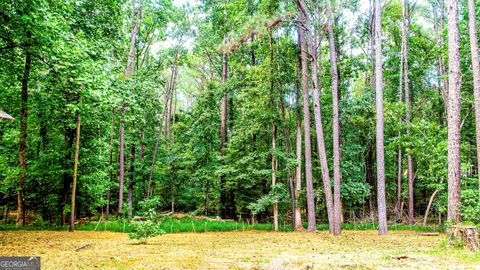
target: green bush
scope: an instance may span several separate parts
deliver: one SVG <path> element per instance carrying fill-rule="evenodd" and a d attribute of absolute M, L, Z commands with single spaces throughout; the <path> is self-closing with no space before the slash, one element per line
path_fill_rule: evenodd
<path fill-rule="evenodd" d="M 133 225 L 132 232 L 128 234 L 129 238 L 132 239 L 138 240 L 142 243 L 146 243 L 147 239 L 161 235 L 166 234 L 166 232 L 161 229 L 161 225 L 158 221 L 156 212 L 151 208 L 147 213 L 146 220 L 136 222 L 131 225 Z"/>

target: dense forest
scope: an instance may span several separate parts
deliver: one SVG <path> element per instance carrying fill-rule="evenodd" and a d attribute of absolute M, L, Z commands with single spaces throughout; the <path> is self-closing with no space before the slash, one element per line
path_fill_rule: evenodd
<path fill-rule="evenodd" d="M 230 0 L 175 1 L 169 0 L 21 0 L 2 0 L 0 4 L 0 115 L 4 120 L 0 122 L 0 210 L 2 223 L 74 225 L 75 220 L 102 216 L 106 219 L 143 217 L 152 209 L 159 213 L 178 212 L 255 223 L 289 224 L 298 230 L 316 231 L 317 224 L 328 224 L 331 234 L 341 234 L 341 223 L 364 222 L 378 224 L 379 234 L 387 234 L 387 224 L 449 224 L 460 222 L 478 224 L 480 220 L 480 72 L 476 16 L 480 9 L 474 0 L 338 0 L 334 1 Z"/>

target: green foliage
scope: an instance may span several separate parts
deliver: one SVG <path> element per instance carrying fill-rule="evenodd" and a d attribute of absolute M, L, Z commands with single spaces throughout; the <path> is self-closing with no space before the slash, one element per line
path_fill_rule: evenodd
<path fill-rule="evenodd" d="M 33 61 L 29 79 L 27 141 L 27 178 L 23 191 L 25 204 L 36 226 L 49 227 L 62 224 L 70 212 L 70 202 L 75 134 L 75 117 L 78 112 L 82 120 L 77 195 L 77 217 L 100 216 L 107 208 L 124 219 L 100 223 L 99 228 L 121 231 L 134 230 L 127 220 L 130 210 L 134 216 L 148 216 L 151 210 L 185 212 L 208 216 L 218 216 L 221 209 L 229 208 L 229 218 L 245 220 L 253 214 L 263 222 L 269 221 L 273 203 L 278 203 L 282 221 L 290 217 L 289 178 L 295 179 L 295 168 L 300 165 L 302 186 L 298 200 L 300 205 L 305 205 L 304 145 L 302 144 L 302 162 L 297 165 L 295 149 L 297 117 L 303 123 L 301 86 L 297 72 L 298 49 L 295 1 L 207 0 L 179 7 L 169 0 L 142 0 L 143 13 L 135 43 L 134 73 L 125 81 L 125 73 L 132 29 L 131 1 L 93 0 L 39 1 L 0 1 L 0 108 L 17 118 L 14 122 L 0 121 L 0 210 L 6 215 L 16 209 L 19 171 L 18 152 L 21 112 L 21 90 L 27 52 L 31 53 Z M 396 0 L 385 5 L 383 16 L 384 56 L 385 157 L 387 200 L 390 210 L 397 202 L 398 151 L 402 150 L 401 197 L 404 202 L 408 199 L 406 155 L 411 155 L 415 165 L 415 212 L 422 215 L 431 196 L 436 190 L 431 215 L 447 213 L 447 130 L 441 79 L 436 72 L 440 57 L 446 62 L 447 43 L 435 40 L 431 2 L 418 2 L 411 11 L 409 46 L 409 75 L 412 104 L 409 136 L 405 120 L 406 105 L 398 101 L 400 66 L 402 3 Z M 344 217 L 368 218 L 368 202 L 376 200 L 375 98 L 371 83 L 374 62 L 370 54 L 369 17 L 360 1 L 336 1 L 336 20 L 334 30 L 338 52 L 340 83 L 341 161 L 341 197 Z M 466 7 L 462 6 L 460 15 L 462 82 L 462 216 L 465 221 L 478 223 L 480 219 L 477 178 L 473 88 Z M 323 38 L 318 44 L 319 83 L 327 160 L 331 175 L 333 165 L 331 80 L 328 44 Z M 234 227 L 268 229 L 267 225 L 252 225 L 191 220 L 185 222 L 172 219 L 158 223 L 163 231 L 230 230 Z M 319 221 L 326 221 L 326 209 L 314 128 L 311 128 L 313 175 Z M 119 125 L 125 126 L 125 171 L 123 212 L 117 213 L 119 193 Z M 227 144 L 220 150 L 220 100 L 227 93 Z M 171 108 L 170 137 L 165 132 L 167 124 L 164 114 L 166 92 L 174 88 L 175 93 Z M 325 13 L 312 15 L 317 36 L 322 37 Z M 227 54 L 228 75 L 224 83 L 222 76 L 222 49 L 233 49 Z M 276 167 L 277 185 L 271 186 L 272 156 L 279 160 Z M 143 223 L 143 234 L 158 233 L 153 223 Z M 323 3 L 308 0 L 309 11 L 323 10 Z M 272 148 L 273 123 L 276 128 L 276 148 Z M 157 139 L 159 145 L 154 166 L 152 160 Z M 97 224 L 84 224 L 83 229 L 94 229 Z M 131 191 L 131 207 L 127 202 L 129 187 Z M 12 214 L 1 223 L 13 222 Z M 447 30 L 437 35 L 445 40 Z M 150 185 L 153 194 L 146 194 Z"/>
<path fill-rule="evenodd" d="M 257 215 L 271 207 L 274 203 L 279 203 L 288 200 L 288 195 L 287 190 L 284 184 L 280 183 L 272 186 L 270 191 L 267 195 L 263 196 L 255 202 L 248 205 L 247 208 L 251 211 L 252 215 Z"/>
<path fill-rule="evenodd" d="M 152 208 L 147 214 L 144 220 L 133 223 L 132 232 L 128 234 L 129 238 L 132 239 L 138 240 L 142 243 L 146 243 L 147 239 L 150 238 L 165 234 L 166 232 L 162 230 L 156 213 Z"/>

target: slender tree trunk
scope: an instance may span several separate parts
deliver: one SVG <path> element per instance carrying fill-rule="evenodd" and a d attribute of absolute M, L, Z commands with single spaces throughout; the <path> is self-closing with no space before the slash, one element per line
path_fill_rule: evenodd
<path fill-rule="evenodd" d="M 433 194 L 431 196 L 428 203 L 424 218 L 423 225 L 424 226 L 428 225 L 427 224 L 427 221 L 428 217 L 431 207 L 433 200 L 435 196 L 438 192 L 438 188 L 437 190 L 435 190 Z"/>
<path fill-rule="evenodd" d="M 277 165 L 276 148 L 276 136 L 277 130 L 275 112 L 276 112 L 274 104 L 274 92 L 273 94 L 274 86 L 274 76 L 273 71 L 274 67 L 273 62 L 273 40 L 272 33 L 270 30 L 269 34 L 270 60 L 270 106 L 272 113 L 272 126 L 271 149 L 271 171 L 272 189 L 276 184 L 276 169 Z M 274 202 L 273 207 L 274 230 L 278 232 L 278 204 Z"/>
<path fill-rule="evenodd" d="M 332 234 L 334 228 L 333 215 L 333 203 L 330 180 L 326 155 L 324 140 L 321 112 L 321 107 L 319 99 L 319 93 L 317 73 L 317 66 L 314 46 L 313 45 L 311 31 L 312 28 L 310 20 L 308 16 L 307 8 L 303 0 L 296 0 L 298 8 L 303 14 L 306 24 L 305 36 L 308 47 L 312 76 L 312 90 L 314 106 L 315 125 L 317 144 L 321 166 L 327 210 L 329 225 L 329 230 Z M 311 210 L 314 211 L 313 182 L 309 184 L 307 178 L 307 197 L 312 196 L 310 203 L 312 203 Z M 313 212 L 309 214 L 309 220 L 313 221 L 309 223 L 309 231 L 316 231 L 315 212 Z"/>
<path fill-rule="evenodd" d="M 444 0 L 439 0 L 440 7 L 440 16 L 437 15 L 437 8 L 438 8 L 436 4 L 432 4 L 433 15 L 434 23 L 434 32 L 436 44 L 439 48 L 443 48 L 443 37 L 439 33 L 443 33 L 445 16 L 445 5 Z M 439 54 L 437 61 L 437 72 L 439 77 L 441 77 L 442 83 L 441 87 L 444 106 L 444 115 L 447 120 L 448 108 L 448 79 L 446 74 L 445 61 L 442 54 Z"/>
<path fill-rule="evenodd" d="M 402 40 L 404 67 L 404 84 L 405 94 L 406 116 L 406 127 L 407 137 L 410 141 L 410 126 L 411 122 L 410 118 L 411 110 L 409 83 L 408 58 L 408 42 L 407 37 L 409 29 L 409 23 L 408 4 L 407 0 L 402 0 L 402 12 L 403 16 L 402 25 Z M 410 153 L 410 148 L 407 151 L 407 163 L 408 185 L 408 192 L 409 196 L 408 205 L 408 216 L 409 224 L 412 225 L 415 223 L 414 212 L 414 192 L 413 165 L 413 161 L 412 157 Z"/>
<path fill-rule="evenodd" d="M 373 91 L 375 88 L 375 64 L 374 66 L 375 58 L 375 13 L 374 9 L 375 9 L 374 5 L 375 5 L 374 0 L 369 0 L 371 1 L 370 8 L 370 14 L 369 32 L 370 40 L 369 38 L 370 44 L 370 51 L 371 69 L 370 83 L 370 87 Z"/>
<path fill-rule="evenodd" d="M 311 144 L 310 117 L 309 90 L 308 67 L 308 62 L 306 48 L 305 31 L 302 27 L 301 31 L 301 44 L 302 50 L 301 54 L 302 60 L 303 104 L 304 120 L 304 129 L 305 151 L 305 172 L 307 191 L 307 207 L 308 227 L 308 231 L 312 232 L 316 232 L 315 207 L 313 188 L 312 163 L 311 156 Z M 299 13 L 299 21 L 303 21 L 304 16 L 302 10 Z"/>
<path fill-rule="evenodd" d="M 296 93 L 297 114 L 296 121 L 296 155 L 297 165 L 295 169 L 295 210 L 295 230 L 304 230 L 301 216 L 301 209 L 300 194 L 301 190 L 302 170 L 302 135 L 301 112 L 301 94 L 300 89 L 302 82 L 302 52 L 304 49 L 302 45 L 303 36 L 300 23 L 299 21 L 297 26 L 298 36 L 298 43 L 299 51 L 298 55 L 297 72 L 298 79 Z M 308 84 L 307 87 L 308 90 Z"/>
<path fill-rule="evenodd" d="M 375 71 L 376 79 L 376 146 L 377 168 L 377 192 L 379 235 L 387 235 L 387 229 L 386 204 L 385 187 L 384 156 L 384 122 L 383 99 L 383 81 L 382 58 L 382 45 L 381 40 L 382 36 L 381 13 L 381 0 L 375 0 L 375 39 L 376 67 Z"/>
<path fill-rule="evenodd" d="M 334 218 L 333 216 L 334 224 L 333 232 L 336 236 L 341 234 L 341 205 L 340 183 L 341 179 L 340 162 L 340 131 L 339 108 L 339 79 L 337 69 L 337 62 L 332 20 L 333 13 L 332 11 L 331 0 L 327 0 L 328 12 L 328 23 L 327 27 L 328 33 L 330 52 L 330 57 L 332 80 L 332 90 L 333 112 L 333 153 L 334 187 L 334 194 L 333 203 L 334 207 L 333 212 Z"/>
<path fill-rule="evenodd" d="M 460 54 L 460 40 L 458 16 L 458 0 L 448 0 L 448 56 L 449 76 L 448 129 L 448 213 L 447 220 L 461 222 L 460 209 L 461 182 L 460 167 L 460 111 L 461 95 L 460 97 L 461 85 Z"/>
<path fill-rule="evenodd" d="M 479 199 L 480 197 L 480 69 L 478 45 L 477 26 L 476 21 L 475 0 L 468 0 L 469 14 L 469 30 L 472 62 L 473 76 L 474 88 L 475 110 L 476 138 L 477 150 L 477 169 L 478 185 Z"/>
<path fill-rule="evenodd" d="M 401 193 L 402 187 L 402 173 L 403 175 L 402 166 L 402 148 L 400 144 L 398 147 L 397 170 L 397 203 L 396 207 L 397 215 L 397 219 L 402 220 L 402 213 L 401 209 L 402 197 Z M 404 49 L 404 42 L 402 37 L 401 48 L 400 56 L 399 77 L 399 103 L 402 104 L 403 102 L 403 81 Z M 401 128 L 402 124 L 402 120 L 399 116 L 399 127 Z M 401 131 L 399 131 L 398 136 L 400 139 L 401 135 Z M 402 27 L 402 36 L 403 38 L 403 25 Z"/>
<path fill-rule="evenodd" d="M 75 211 L 76 213 L 75 204 L 77 178 L 78 161 L 79 153 L 80 135 L 81 121 L 80 114 L 81 113 L 77 112 L 76 127 L 76 137 L 75 148 L 74 161 L 73 180 L 72 184 L 71 203 L 71 211 L 70 216 L 69 231 L 72 232 L 74 231 L 75 221 Z"/>
<path fill-rule="evenodd" d="M 19 149 L 19 166 L 20 170 L 19 175 L 19 180 L 17 190 L 17 215 L 16 226 L 25 226 L 25 208 L 23 200 L 24 189 L 24 185 L 26 180 L 27 165 L 26 161 L 27 135 L 28 109 L 28 86 L 31 67 L 32 61 L 30 52 L 25 48 L 25 63 L 24 72 L 22 80 L 22 86 L 21 95 L 22 99 L 21 120 L 20 140 Z M 28 35 L 31 36 L 30 32 Z"/>
<path fill-rule="evenodd" d="M 127 62 L 127 66 L 125 70 L 125 80 L 129 79 L 130 75 L 132 75 L 134 70 L 135 56 L 135 44 L 136 38 L 140 23 L 142 10 L 141 4 L 135 11 L 135 6 L 132 6 L 132 17 L 135 21 L 133 24 L 131 34 L 131 39 L 129 56 Z M 123 203 L 124 179 L 124 173 L 125 169 L 124 162 L 124 149 L 125 141 L 124 137 L 125 133 L 124 125 L 124 121 L 121 116 L 120 125 L 120 129 L 119 160 L 120 165 L 119 170 L 119 192 L 118 213 L 121 214 Z M 122 116 L 125 109 L 125 102 L 122 100 L 120 112 Z"/>
<path fill-rule="evenodd" d="M 282 117 L 283 129 L 283 135 L 285 142 L 285 153 L 288 158 L 290 155 L 290 148 L 291 150 L 289 139 L 289 133 L 287 129 L 286 123 L 286 118 L 284 102 L 284 96 L 282 91 L 280 91 L 279 100 L 280 108 Z M 296 221 L 295 215 L 296 203 L 295 190 L 292 172 L 291 171 L 289 167 L 287 167 L 287 175 L 289 186 L 291 198 L 292 223 L 293 228 L 295 228 L 295 219 Z"/>
<path fill-rule="evenodd" d="M 227 135 L 227 106 L 228 98 L 226 89 L 224 89 L 224 93 L 220 103 L 220 116 L 221 120 L 220 127 L 220 153 L 223 159 L 225 155 L 225 151 Z M 223 173 L 220 177 L 220 214 L 222 218 L 227 218 L 227 213 L 226 204 L 227 200 L 225 183 L 226 181 L 225 176 Z M 222 59 L 222 82 L 224 87 L 226 87 L 226 82 L 228 74 L 228 69 L 227 56 L 226 52 L 223 52 Z M 222 159 L 222 164 L 225 162 Z"/>
<path fill-rule="evenodd" d="M 170 119 L 169 112 L 169 108 L 170 100 L 172 99 L 173 91 L 175 91 L 176 71 L 177 67 L 177 62 L 179 55 L 179 49 L 177 48 L 175 55 L 174 61 L 172 67 L 170 82 L 167 86 L 165 96 L 163 113 L 160 120 L 160 123 L 157 134 L 156 142 L 153 155 L 147 187 L 147 192 L 146 197 L 149 198 L 151 194 L 152 187 L 151 186 L 154 167 L 155 167 L 156 157 L 159 145 L 162 129 L 164 119 Z M 165 138 L 167 138 L 167 128 L 170 129 L 169 126 L 165 128 Z M 168 134 L 170 131 L 168 129 Z"/>
<path fill-rule="evenodd" d="M 119 191 L 118 202 L 117 211 L 118 215 L 121 215 L 121 212 L 123 208 L 123 204 L 124 182 L 124 136 L 125 132 L 123 122 L 123 120 L 120 120 L 120 134 L 119 155 Z M 122 116 L 124 112 L 124 111 L 123 107 L 120 111 Z"/>
<path fill-rule="evenodd" d="M 162 131 L 163 122 L 165 118 L 169 99 L 171 94 L 170 88 L 168 88 L 167 87 L 165 96 L 163 112 L 161 117 L 157 133 L 156 142 L 153 153 L 152 158 L 149 177 L 147 187 L 147 191 L 146 198 L 150 197 L 152 193 L 152 178 L 156 160 L 156 157 L 158 150 L 160 140 Z"/>
<path fill-rule="evenodd" d="M 166 119 L 165 140 L 170 140 L 171 124 L 172 105 L 173 99 L 173 94 L 171 94 L 170 97 L 169 101 L 167 103 Z M 170 88 L 170 93 L 175 93 L 177 75 L 178 71 L 177 62 L 179 55 L 179 48 L 177 48 L 175 55 L 174 62 L 172 66 L 172 72 L 169 86 Z"/>
<path fill-rule="evenodd" d="M 173 165 L 172 164 L 171 181 L 171 194 L 172 192 L 171 201 L 171 209 L 172 213 L 175 212 L 175 169 Z M 174 90 L 174 95 L 175 99 L 173 112 L 172 121 L 173 127 L 175 124 L 176 119 L 175 119 L 177 103 L 177 92 L 175 87 Z M 170 135 L 171 135 L 171 143 L 172 147 L 175 143 L 174 134 L 173 130 Z"/>

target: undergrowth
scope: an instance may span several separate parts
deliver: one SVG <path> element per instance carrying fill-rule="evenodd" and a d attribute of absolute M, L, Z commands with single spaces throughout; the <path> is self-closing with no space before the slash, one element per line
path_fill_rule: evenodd
<path fill-rule="evenodd" d="M 159 222 L 159 228 L 167 233 L 197 232 L 195 233 L 208 232 L 237 231 L 257 230 L 264 231 L 273 231 L 273 224 L 250 224 L 246 222 L 240 222 L 220 221 L 204 219 L 196 219 L 191 217 L 179 218 L 171 218 L 167 216 L 161 218 Z M 96 221 L 87 222 L 76 226 L 74 230 L 81 231 L 107 231 L 128 233 L 133 232 L 136 221 L 129 221 L 126 219 L 115 219 L 111 220 L 98 222 Z M 18 227 L 14 224 L 0 224 L 0 231 L 13 230 L 36 230 L 59 231 L 68 230 L 68 226 L 49 226 L 27 225 L 23 227 Z M 398 225 L 388 225 L 388 230 L 404 230 L 424 232 L 445 232 L 444 226 L 415 226 L 398 224 Z M 341 229 L 348 230 L 375 230 L 378 228 L 376 224 L 368 223 L 343 223 Z M 292 231 L 292 226 L 284 223 L 279 225 L 279 231 L 286 232 Z M 318 224 L 316 230 L 323 231 L 328 230 L 328 224 Z"/>

